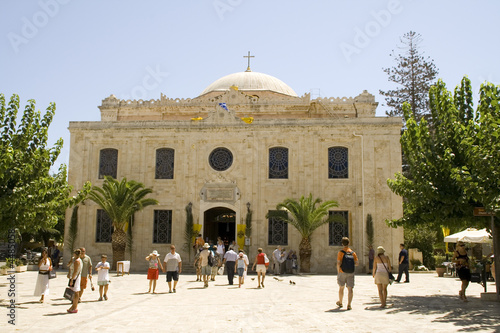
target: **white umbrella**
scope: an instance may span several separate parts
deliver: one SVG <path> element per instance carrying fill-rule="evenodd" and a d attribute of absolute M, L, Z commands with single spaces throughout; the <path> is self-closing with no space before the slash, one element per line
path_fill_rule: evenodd
<path fill-rule="evenodd" d="M 465 230 L 448 236 L 444 238 L 444 242 L 456 243 L 460 241 L 468 243 L 491 243 L 492 239 L 490 234 L 485 228 L 480 230 L 473 228 L 469 228 Z"/>

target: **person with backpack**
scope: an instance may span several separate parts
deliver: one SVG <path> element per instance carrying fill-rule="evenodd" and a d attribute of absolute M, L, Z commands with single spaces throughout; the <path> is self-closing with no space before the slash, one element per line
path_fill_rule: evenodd
<path fill-rule="evenodd" d="M 348 298 L 347 311 L 352 309 L 351 305 L 353 297 L 354 277 L 355 266 L 358 266 L 358 258 L 356 254 L 353 250 L 349 248 L 350 240 L 346 237 L 342 237 L 341 244 L 343 245 L 343 249 L 339 251 L 337 258 L 337 280 L 339 287 L 339 300 L 336 304 L 339 308 L 343 307 L 344 288 L 347 284 L 348 294 Z"/>

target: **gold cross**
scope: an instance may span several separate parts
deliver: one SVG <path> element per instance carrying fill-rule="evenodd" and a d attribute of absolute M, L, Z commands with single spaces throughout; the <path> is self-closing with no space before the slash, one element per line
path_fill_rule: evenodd
<path fill-rule="evenodd" d="M 250 58 L 254 58 L 256 56 L 251 56 L 250 53 L 250 51 L 248 51 L 248 55 L 246 56 L 242 56 L 248 58 L 248 66 L 246 72 L 251 72 L 250 65 Z"/>

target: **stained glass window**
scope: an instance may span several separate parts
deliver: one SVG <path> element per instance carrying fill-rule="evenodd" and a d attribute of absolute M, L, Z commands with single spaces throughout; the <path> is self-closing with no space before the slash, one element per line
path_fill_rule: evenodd
<path fill-rule="evenodd" d="M 275 217 L 268 218 L 268 245 L 288 245 L 288 224 L 279 218 Z M 287 213 L 279 211 L 285 215 Z"/>
<path fill-rule="evenodd" d="M 153 239 L 153 243 L 158 243 L 169 244 L 171 243 L 172 223 L 172 210 L 154 210 L 154 218 Z"/>
<path fill-rule="evenodd" d="M 348 215 L 349 217 L 348 211 L 329 211 L 330 218 L 335 219 L 329 223 L 329 246 L 342 246 L 341 241 L 343 237 L 349 237 L 349 220 Z"/>
<path fill-rule="evenodd" d="M 288 149 L 281 147 L 269 148 L 269 179 L 288 179 Z"/>
<path fill-rule="evenodd" d="M 328 150 L 328 178 L 348 178 L 348 149 L 344 147 L 330 147 Z"/>
<path fill-rule="evenodd" d="M 99 179 L 103 179 L 105 175 L 106 176 L 110 176 L 116 179 L 117 177 L 118 150 L 109 148 L 110 149 L 103 149 L 100 151 L 99 168 Z"/>
<path fill-rule="evenodd" d="M 112 222 L 108 214 L 102 209 L 97 209 L 96 230 L 96 243 L 110 243 L 112 240 L 113 227 Z"/>
<path fill-rule="evenodd" d="M 174 149 L 166 148 L 156 149 L 156 166 L 155 179 L 173 179 L 174 175 Z"/>
<path fill-rule="evenodd" d="M 221 147 L 214 149 L 210 154 L 209 159 L 209 163 L 212 168 L 217 171 L 224 171 L 230 168 L 233 162 L 233 156 L 231 152 L 226 148 Z"/>

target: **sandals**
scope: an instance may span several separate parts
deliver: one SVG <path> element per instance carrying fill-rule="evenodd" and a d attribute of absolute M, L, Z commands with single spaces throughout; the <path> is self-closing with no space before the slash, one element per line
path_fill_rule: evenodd
<path fill-rule="evenodd" d="M 348 310 L 352 310 L 352 308 L 349 304 L 346 309 Z"/>
<path fill-rule="evenodd" d="M 339 308 L 342 308 L 343 306 L 341 302 L 339 301 L 337 301 L 336 304 Z"/>

